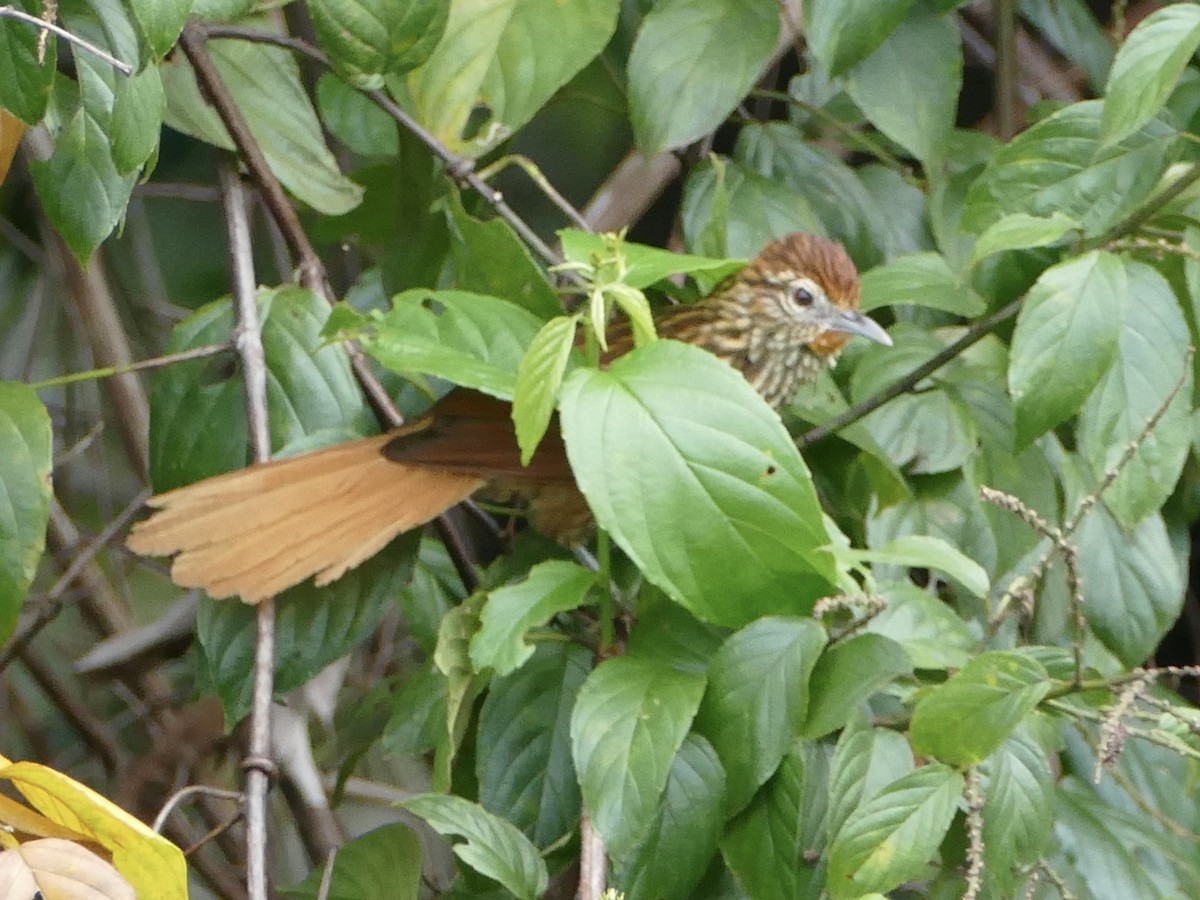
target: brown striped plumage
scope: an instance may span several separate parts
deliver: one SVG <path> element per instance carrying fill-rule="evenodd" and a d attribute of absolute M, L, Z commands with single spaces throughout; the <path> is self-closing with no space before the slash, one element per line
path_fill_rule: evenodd
<path fill-rule="evenodd" d="M 588 521 L 587 507 L 572 483 L 557 425 L 553 424 L 529 467 L 521 467 L 506 403 L 460 388 L 439 402 L 425 417 L 391 433 L 237 471 L 156 496 L 148 503 L 158 511 L 132 529 L 128 546 L 140 554 L 176 554 L 171 577 L 183 587 L 200 587 L 217 597 L 236 595 L 254 603 L 316 574 L 318 585 L 334 580 L 375 553 L 399 533 L 422 525 L 485 485 L 503 494 L 534 494 L 532 517 L 536 527 L 565 541 L 579 540 Z M 773 407 L 778 408 L 824 366 L 831 364 L 852 334 L 889 344 L 885 331 L 858 312 L 859 284 L 856 269 L 840 244 L 812 235 L 794 234 L 768 244 L 754 260 L 697 304 L 670 308 L 655 319 L 659 334 L 703 347 L 736 367 Z"/>

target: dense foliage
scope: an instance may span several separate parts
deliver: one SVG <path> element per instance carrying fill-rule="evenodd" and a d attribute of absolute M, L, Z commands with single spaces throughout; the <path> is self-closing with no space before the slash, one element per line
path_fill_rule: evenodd
<path fill-rule="evenodd" d="M 148 495 L 249 463 L 243 320 L 227 295 L 239 267 L 254 266 L 272 450 L 288 454 L 378 430 L 381 392 L 412 416 L 455 383 L 509 400 L 526 459 L 556 419 L 601 534 L 576 555 L 497 513 L 498 534 L 462 516 L 401 540 L 333 585 L 290 590 L 275 603 L 274 727 L 281 786 L 272 809 L 270 878 L 298 897 L 571 896 L 588 868 L 628 898 L 845 898 L 912 890 L 933 897 L 1200 897 L 1200 720 L 1185 698 L 1198 641 L 1164 656 L 1163 639 L 1183 616 L 1197 502 L 1196 334 L 1200 295 L 1199 5 L 1038 0 L 806 0 L 579 0 L 306 0 L 59 0 L 21 0 L 0 19 L 0 163 L 22 142 L 0 196 L 0 583 L 5 754 L 42 763 L 0 763 L 30 808 L 0 797 L 0 845 L 38 878 L 76 850 L 116 897 L 122 883 L 184 896 L 182 846 L 198 893 L 241 897 L 245 835 L 227 798 L 182 796 L 159 838 L 141 824 L 186 784 L 237 788 L 257 643 L 255 607 L 177 594 L 158 563 L 129 558 L 119 538 Z M 653 338 L 652 308 L 704 295 L 770 239 L 797 230 L 841 240 L 862 272 L 862 308 L 887 326 L 893 348 L 858 342 L 777 416 L 731 368 L 698 349 Z M 604 324 L 630 318 L 637 348 L 601 367 Z M 13 12 L 48 9 L 72 39 L 49 40 Z M 255 194 L 250 235 L 225 237 L 241 201 L 240 177 Z M 345 353 L 351 335 L 370 361 Z"/>

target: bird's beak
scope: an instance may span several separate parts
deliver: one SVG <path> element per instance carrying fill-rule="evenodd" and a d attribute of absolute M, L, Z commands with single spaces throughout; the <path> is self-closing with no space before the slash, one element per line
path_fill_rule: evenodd
<path fill-rule="evenodd" d="M 829 325 L 830 330 L 851 335 L 860 336 L 885 346 L 892 346 L 893 341 L 884 329 L 872 319 L 855 310 L 844 310 L 839 312 L 834 316 Z"/>

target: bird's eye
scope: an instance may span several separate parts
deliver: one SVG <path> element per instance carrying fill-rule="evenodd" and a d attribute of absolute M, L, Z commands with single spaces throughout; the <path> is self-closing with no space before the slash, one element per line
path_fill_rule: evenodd
<path fill-rule="evenodd" d="M 798 306 L 805 307 L 811 306 L 814 301 L 814 295 L 809 289 L 803 286 L 800 286 L 793 289 L 792 294 L 792 299 Z"/>

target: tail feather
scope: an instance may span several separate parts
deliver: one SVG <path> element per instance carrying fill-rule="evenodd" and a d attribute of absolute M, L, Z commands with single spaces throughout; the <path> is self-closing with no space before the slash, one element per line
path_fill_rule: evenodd
<path fill-rule="evenodd" d="M 478 489 L 484 481 L 476 476 L 395 463 L 379 452 L 393 435 L 381 435 L 223 475 L 153 497 L 148 503 L 158 511 L 133 528 L 127 544 L 140 555 L 176 555 L 171 577 L 182 586 L 203 588 L 215 598 L 240 594 L 248 602 L 257 602 L 317 574 L 317 584 L 329 583 L 374 554 L 398 534 L 424 524 Z"/>

